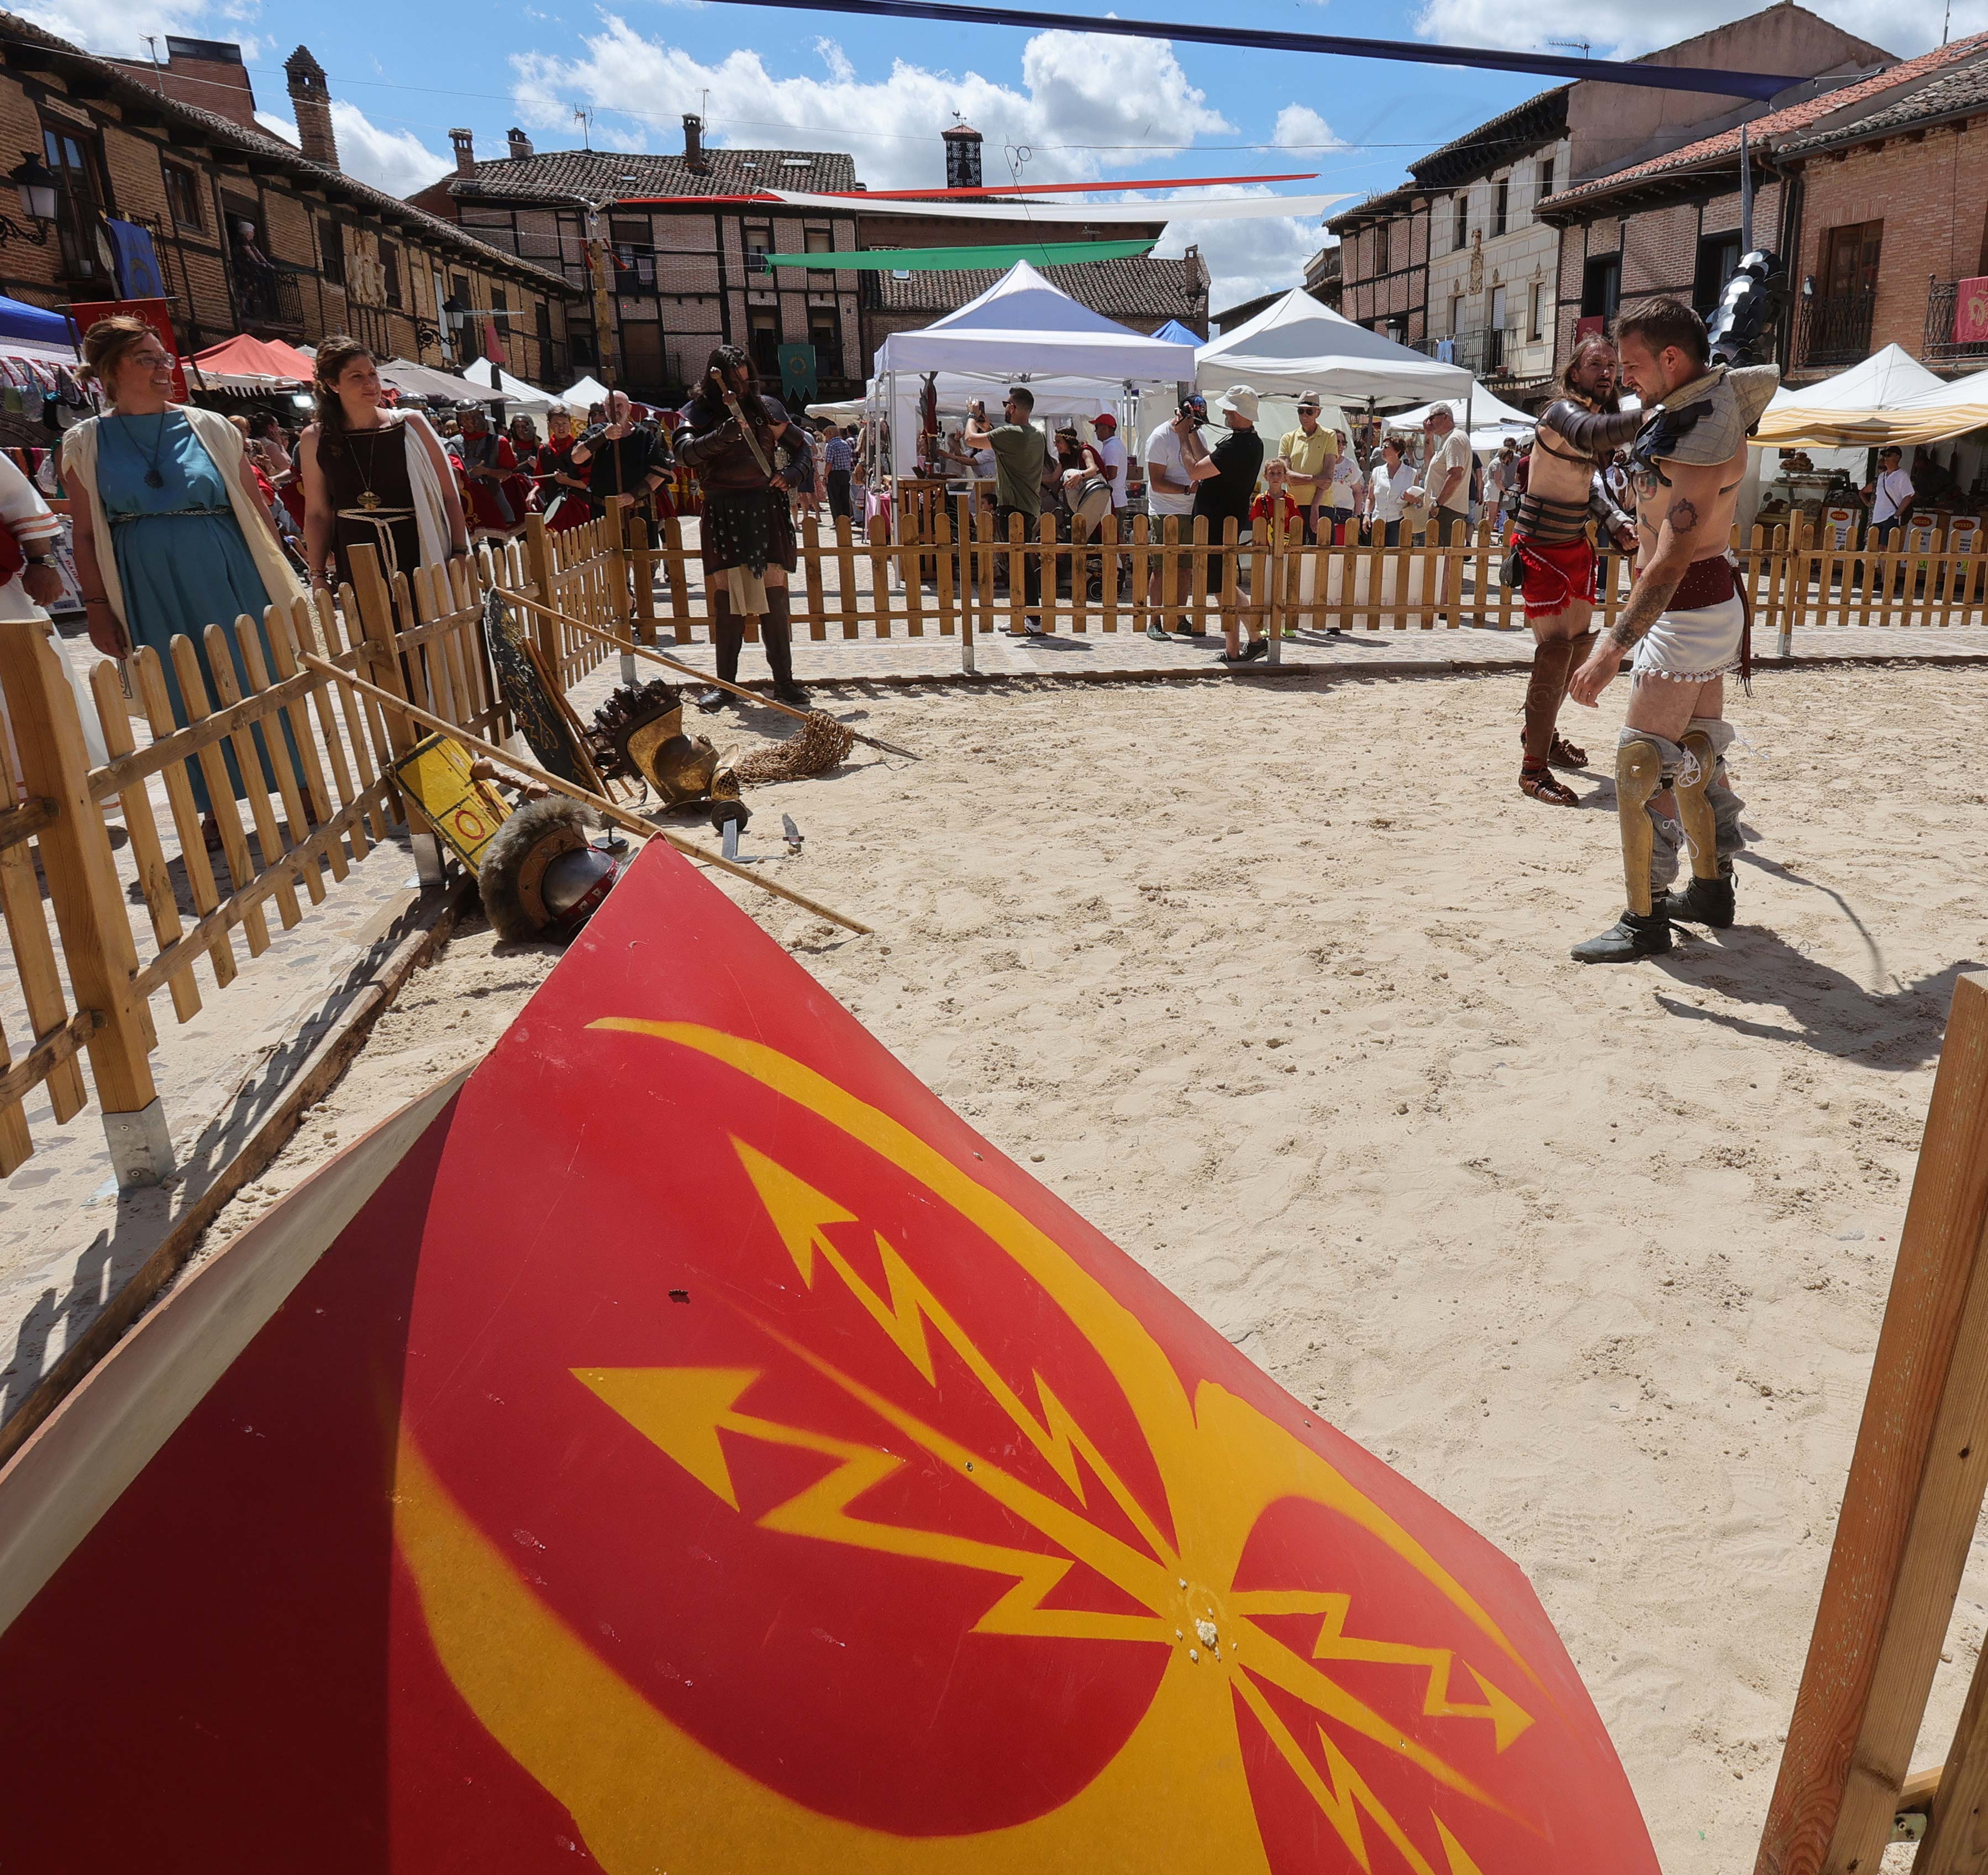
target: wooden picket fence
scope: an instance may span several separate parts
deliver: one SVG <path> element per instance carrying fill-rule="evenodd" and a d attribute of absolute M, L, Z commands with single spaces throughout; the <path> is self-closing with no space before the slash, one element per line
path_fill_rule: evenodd
<path fill-rule="evenodd" d="M 189 723 L 176 728 L 160 654 L 142 647 L 123 666 L 98 662 L 90 684 L 109 760 L 90 767 L 73 692 L 42 622 L 0 623 L 0 671 L 10 729 L 0 824 L 0 897 L 32 1044 L 18 1061 L 0 1047 L 0 1177 L 12 1174 L 35 1150 L 23 1103 L 43 1086 L 59 1125 L 86 1104 L 79 1057 L 87 1058 L 120 1183 L 150 1183 L 171 1169 L 171 1149 L 150 1061 L 160 1044 L 151 1003 L 163 990 L 183 1024 L 271 946 L 271 914 L 287 930 L 329 904 L 351 867 L 407 821 L 388 765 L 419 738 L 405 719 L 299 662 L 309 652 L 485 738 L 502 741 L 512 727 L 491 673 L 480 628 L 482 592 L 492 583 L 536 595 L 525 543 L 495 555 L 386 580 L 370 548 L 354 550 L 353 584 L 248 618 L 205 628 L 206 674 L 190 639 L 175 638 L 169 652 Z M 120 875 L 109 822 L 121 817 L 135 882 Z M 210 849 L 196 799 L 194 776 L 205 787 L 218 845 Z M 588 577 L 577 553 L 558 564 L 570 591 Z"/>
<path fill-rule="evenodd" d="M 1523 596 L 1500 582 L 1504 547 L 1483 527 L 1456 546 L 1307 546 L 1296 526 L 1244 540 L 1232 519 L 1212 533 L 1206 519 L 1107 520 L 1094 538 L 1079 524 L 1065 540 L 1047 516 L 1030 530 L 1016 516 L 1001 533 L 990 509 L 961 499 L 908 513 L 904 540 L 861 537 L 847 519 L 801 520 L 789 604 L 795 634 L 813 641 L 957 636 L 969 669 L 974 635 L 1023 630 L 1024 617 L 1039 617 L 1046 630 L 1076 634 L 1248 627 L 1276 641 L 1308 631 L 1523 627 Z M 1739 576 L 1753 607 L 1756 646 L 1773 638 L 1786 655 L 1797 631 L 1836 625 L 1980 625 L 1988 584 L 1988 559 L 1977 550 L 1949 550 L 1942 533 L 1932 554 L 1828 548 L 1810 521 L 1800 516 L 1733 535 Z M 632 576 L 636 635 L 691 643 L 708 630 L 696 551 L 681 521 L 668 520 L 654 544 L 622 548 L 618 535 L 595 559 L 582 604 L 601 606 L 610 560 L 620 552 Z M 1628 595 L 1632 567 L 1605 540 L 1600 543 L 1600 624 L 1611 624 Z M 1026 600 L 1030 573 L 1039 580 L 1040 604 Z"/>

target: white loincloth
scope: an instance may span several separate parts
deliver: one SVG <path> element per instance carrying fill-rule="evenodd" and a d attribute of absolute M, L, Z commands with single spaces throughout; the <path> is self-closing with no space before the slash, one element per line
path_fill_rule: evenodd
<path fill-rule="evenodd" d="M 1632 662 L 1632 681 L 1658 679 L 1702 684 L 1739 668 L 1744 612 L 1742 599 L 1736 591 L 1724 601 L 1702 608 L 1667 611 L 1660 615 L 1635 648 Z"/>

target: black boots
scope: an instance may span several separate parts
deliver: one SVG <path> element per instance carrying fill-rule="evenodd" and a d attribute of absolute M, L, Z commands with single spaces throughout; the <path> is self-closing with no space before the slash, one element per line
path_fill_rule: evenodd
<path fill-rule="evenodd" d="M 791 706 L 806 707 L 810 699 L 795 682 L 793 672 L 789 595 L 786 586 L 767 587 L 767 612 L 761 619 L 762 643 L 773 681 L 774 697 Z M 744 619 L 733 608 L 729 594 L 721 591 L 712 592 L 711 627 L 718 676 L 725 682 L 736 683 L 745 635 Z M 712 687 L 697 696 L 694 700 L 705 709 L 716 709 L 727 700 L 728 693 Z"/>
<path fill-rule="evenodd" d="M 806 707 L 808 696 L 795 683 L 793 670 L 789 593 L 785 584 L 767 588 L 768 612 L 760 622 L 763 647 L 773 679 L 775 699 L 793 706 Z"/>
<path fill-rule="evenodd" d="M 1661 904 L 1650 915 L 1639 915 L 1626 909 L 1615 925 L 1601 934 L 1572 948 L 1572 959 L 1586 963 L 1625 963 L 1669 953 L 1672 947 L 1669 917 Z"/>
<path fill-rule="evenodd" d="M 1716 878 L 1709 879 L 1692 875 L 1683 892 L 1668 892 L 1655 909 L 1669 919 L 1720 929 L 1731 927 L 1736 915 L 1735 882 L 1729 865 L 1722 865 Z"/>

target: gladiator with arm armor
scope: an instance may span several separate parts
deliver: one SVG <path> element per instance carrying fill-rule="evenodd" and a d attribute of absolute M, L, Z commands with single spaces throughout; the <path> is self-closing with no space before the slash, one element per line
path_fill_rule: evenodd
<path fill-rule="evenodd" d="M 794 706 L 808 702 L 793 679 L 789 580 L 798 562 L 786 470 L 806 445 L 778 400 L 761 391 L 751 356 L 739 347 L 724 344 L 711 353 L 705 375 L 682 414 L 675 438 L 677 459 L 696 474 L 705 493 L 700 527 L 701 554 L 718 677 L 735 683 L 747 617 L 756 616 L 776 699 Z M 722 708 L 729 694 L 713 686 L 695 699 L 702 709 Z"/>
<path fill-rule="evenodd" d="M 1536 644 L 1525 702 L 1520 789 L 1525 795 L 1545 804 L 1574 807 L 1577 797 L 1552 772 L 1553 767 L 1583 768 L 1587 755 L 1557 734 L 1556 722 L 1573 672 L 1591 645 L 1591 618 L 1597 597 L 1597 557 L 1587 526 L 1594 519 L 1625 553 L 1634 546 L 1634 523 L 1614 504 L 1599 472 L 1616 448 L 1630 442 L 1643 421 L 1641 412 L 1618 413 L 1616 395 L 1617 358 L 1614 345 L 1598 336 L 1581 343 L 1562 376 L 1563 393 L 1538 420 L 1525 491 L 1514 520 L 1510 551 L 1523 570 L 1520 589 Z"/>
<path fill-rule="evenodd" d="M 1726 675 L 1750 678 L 1750 615 L 1728 545 L 1753 430 L 1779 383 L 1776 366 L 1737 367 L 1712 361 L 1705 323 L 1683 302 L 1667 297 L 1648 302 L 1619 320 L 1615 335 L 1625 383 L 1641 398 L 1647 414 L 1631 452 L 1638 510 L 1638 575 L 1620 617 L 1570 680 L 1575 702 L 1591 707 L 1631 652 L 1631 692 L 1617 753 L 1615 777 L 1628 908 L 1611 929 L 1572 949 L 1581 963 L 1626 962 L 1669 951 L 1673 919 L 1726 929 L 1735 918 L 1733 857 L 1740 848 L 1740 810 L 1723 760 L 1734 733 L 1723 716 Z M 1683 892 L 1669 890 L 1679 872 L 1679 837 L 1672 830 L 1672 795 L 1692 874 Z"/>

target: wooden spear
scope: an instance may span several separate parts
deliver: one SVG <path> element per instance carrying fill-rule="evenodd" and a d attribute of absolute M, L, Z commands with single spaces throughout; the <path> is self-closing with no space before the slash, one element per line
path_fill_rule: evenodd
<path fill-rule="evenodd" d="M 499 588 L 505 600 L 600 638 L 625 653 L 647 659 L 699 682 L 708 683 L 742 699 L 805 721 L 811 712 L 778 702 L 624 638 L 610 631 L 543 604 L 511 590 Z M 844 724 L 855 740 L 885 753 L 914 760 L 922 760 L 910 751 L 858 732 Z"/>
<path fill-rule="evenodd" d="M 672 832 L 652 825 L 603 797 L 565 780 L 299 648 L 296 659 L 307 668 L 369 696 L 415 722 L 448 736 L 496 763 L 531 777 L 553 790 L 594 807 L 611 821 L 644 840 L 659 836 L 686 855 L 728 872 L 759 888 L 860 934 L 872 935 L 871 929 Z"/>

